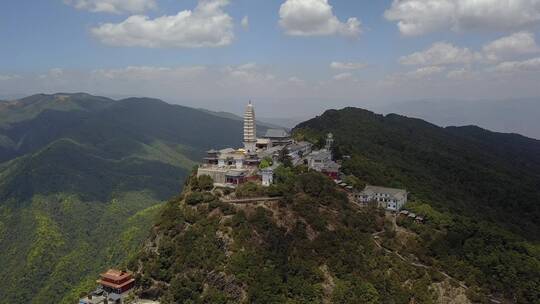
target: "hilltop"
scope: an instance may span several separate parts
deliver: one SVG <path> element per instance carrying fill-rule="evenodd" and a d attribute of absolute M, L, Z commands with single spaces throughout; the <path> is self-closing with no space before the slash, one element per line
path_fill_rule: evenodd
<path fill-rule="evenodd" d="M 241 186 L 232 194 L 227 190 L 213 189 L 211 181 L 193 176 L 187 183 L 182 194 L 167 203 L 142 251 L 129 265 L 136 274 L 138 285 L 137 294 L 142 297 L 160 299 L 163 304 L 172 303 L 411 303 L 436 303 L 445 300 L 444 293 L 454 294 L 465 303 L 470 303 L 467 296 L 477 296 L 473 290 L 467 291 L 441 276 L 438 271 L 414 266 L 376 245 L 372 234 L 382 230 L 385 225 L 385 212 L 375 207 L 362 208 L 350 203 L 347 193 L 337 187 L 335 183 L 323 174 L 306 171 L 304 167 L 289 168 L 281 167 L 276 172 L 277 183 L 268 189 L 249 183 Z M 248 203 L 230 201 L 231 195 L 235 197 L 282 196 L 277 200 L 262 199 Z"/>
<path fill-rule="evenodd" d="M 423 121 L 392 114 L 385 116 L 360 109 L 348 108 L 341 110 L 329 110 L 322 115 L 299 125 L 293 130 L 297 140 L 308 140 L 318 147 L 322 147 L 329 132 L 334 135 L 333 153 L 342 166 L 343 179 L 354 188 L 346 191 L 325 175 L 310 170 L 301 164 L 293 167 L 280 166 L 274 172 L 274 184 L 267 189 L 249 182 L 234 190 L 215 188 L 209 176 L 191 176 L 180 195 L 166 204 L 142 250 L 128 264 L 136 274 L 138 296 L 168 303 L 486 303 L 493 301 L 504 303 L 533 303 L 539 300 L 540 250 L 537 239 L 538 163 L 538 141 L 517 135 L 494 133 L 474 126 L 442 128 Z M 407 210 L 423 216 L 424 222 L 380 209 L 375 205 L 362 206 L 353 199 L 354 192 L 368 184 L 404 188 L 411 192 Z"/>

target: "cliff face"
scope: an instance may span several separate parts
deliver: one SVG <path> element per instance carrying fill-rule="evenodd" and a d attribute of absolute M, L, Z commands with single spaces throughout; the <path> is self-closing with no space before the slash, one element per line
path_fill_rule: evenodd
<path fill-rule="evenodd" d="M 300 168 L 293 169 L 279 168 L 276 175 L 277 185 L 267 191 L 250 184 L 236 192 L 245 195 L 268 192 L 283 195 L 280 201 L 262 201 L 245 204 L 224 203 L 220 201 L 227 194 L 220 191 L 204 191 L 196 178 L 192 177 L 182 194 L 168 203 L 144 248 L 136 259 L 131 262 L 131 267 L 137 274 L 138 283 L 137 292 L 141 297 L 159 299 L 164 303 L 387 303 L 434 303 L 441 295 L 432 283 L 439 280 L 431 270 L 411 265 L 392 253 L 377 246 L 372 234 L 384 229 L 384 211 L 373 208 L 361 209 L 349 201 L 346 193 L 336 187 L 330 179 L 317 173 L 305 172 Z"/>

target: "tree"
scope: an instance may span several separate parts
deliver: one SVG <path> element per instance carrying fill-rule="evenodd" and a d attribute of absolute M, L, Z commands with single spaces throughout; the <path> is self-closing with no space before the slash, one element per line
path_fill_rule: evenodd
<path fill-rule="evenodd" d="M 291 167 L 293 166 L 291 157 L 289 155 L 289 151 L 286 147 L 279 152 L 278 160 L 283 166 L 287 167 Z"/>
<path fill-rule="evenodd" d="M 198 185 L 201 190 L 205 191 L 209 191 L 213 189 L 214 180 L 209 176 L 207 175 L 201 175 L 198 179 Z"/>
<path fill-rule="evenodd" d="M 377 291 L 371 283 L 365 282 L 357 282 L 357 279 L 352 282 L 346 281 L 338 281 L 334 290 L 332 297 L 334 303 L 340 303 L 346 304 L 350 303 L 355 304 L 372 304 L 379 303 L 379 295 Z"/>
<path fill-rule="evenodd" d="M 265 157 L 265 159 L 264 157 L 259 165 L 260 170 L 261 169 L 267 168 L 273 165 L 273 160 L 269 157 Z"/>
<path fill-rule="evenodd" d="M 198 192 L 194 192 L 190 194 L 189 194 L 186 199 L 186 203 L 189 205 L 196 205 L 203 202 L 204 200 L 204 196 L 202 193 Z"/>

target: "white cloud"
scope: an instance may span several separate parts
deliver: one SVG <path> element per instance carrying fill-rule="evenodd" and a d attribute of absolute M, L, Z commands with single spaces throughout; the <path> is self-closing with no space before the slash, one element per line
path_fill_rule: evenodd
<path fill-rule="evenodd" d="M 331 68 L 337 70 L 357 70 L 365 68 L 368 66 L 366 63 L 354 62 L 335 62 L 335 61 L 330 64 L 330 66 Z"/>
<path fill-rule="evenodd" d="M 459 80 L 457 81 L 464 80 L 469 80 L 473 78 L 474 77 L 474 73 L 469 69 L 465 68 L 461 68 L 453 70 L 452 70 L 447 73 L 447 78 L 453 80 Z"/>
<path fill-rule="evenodd" d="M 353 80 L 355 79 L 353 74 L 348 72 L 344 72 L 346 73 L 341 73 L 334 76 L 333 77 L 334 80 L 342 81 L 345 80 Z"/>
<path fill-rule="evenodd" d="M 0 81 L 4 81 L 20 79 L 22 78 L 22 76 L 15 74 L 8 75 L 4 75 L 0 74 Z"/>
<path fill-rule="evenodd" d="M 64 70 L 60 68 L 53 68 L 49 70 L 47 74 L 43 74 L 39 76 L 39 78 L 44 79 L 57 79 L 61 78 L 64 74 Z"/>
<path fill-rule="evenodd" d="M 241 25 L 245 30 L 249 29 L 249 18 L 248 16 L 244 16 L 241 21 Z"/>
<path fill-rule="evenodd" d="M 166 67 L 140 66 L 127 66 L 129 67 L 118 69 L 100 69 L 92 71 L 93 76 L 114 80 L 157 80 L 161 78 L 184 79 L 194 78 L 198 76 L 203 75 L 207 68 L 203 66 L 198 66 L 178 67 L 174 68 Z"/>
<path fill-rule="evenodd" d="M 422 67 L 417 69 L 417 70 L 406 73 L 406 76 L 413 78 L 423 78 L 437 74 L 438 74 L 444 71 L 445 69 L 444 67 L 436 66 L 428 66 L 426 67 Z"/>
<path fill-rule="evenodd" d="M 161 48 L 184 48 L 217 47 L 225 46 L 231 44 L 234 38 L 232 18 L 221 9 L 228 4 L 228 0 L 199 0 L 197 7 L 193 10 L 184 10 L 173 16 L 164 16 L 153 19 L 140 15 L 135 15 L 118 24 L 108 23 L 92 29 L 92 34 L 103 43 L 114 46 Z"/>
<path fill-rule="evenodd" d="M 246 63 L 246 64 L 235 66 L 228 66 L 223 69 L 223 73 L 226 77 L 219 83 L 224 86 L 228 86 L 237 85 L 242 83 L 247 84 L 263 84 L 267 81 L 271 81 L 275 79 L 275 75 L 269 73 L 263 68 L 254 63 Z"/>
<path fill-rule="evenodd" d="M 154 9 L 157 7 L 156 0 L 64 0 L 65 4 L 71 5 L 78 9 L 84 10 L 88 10 L 94 12 L 119 13 L 138 13 L 143 12 L 149 9 Z"/>
<path fill-rule="evenodd" d="M 518 32 L 491 42 L 483 47 L 483 51 L 487 59 L 494 61 L 511 58 L 516 55 L 519 55 L 535 53 L 540 51 L 540 49 L 535 40 L 534 34 L 530 32 Z"/>
<path fill-rule="evenodd" d="M 533 72 L 540 71 L 540 57 L 535 58 L 522 61 L 509 61 L 498 64 L 495 68 L 496 71 L 505 73 L 520 72 Z"/>
<path fill-rule="evenodd" d="M 429 48 L 423 51 L 417 52 L 400 58 L 400 63 L 404 65 L 437 66 L 441 65 L 462 64 L 468 64 L 480 59 L 481 55 L 472 51 L 467 48 L 460 48 L 446 42 L 436 42 Z"/>
<path fill-rule="evenodd" d="M 346 22 L 342 22 L 334 15 L 332 6 L 328 2 L 328 0 L 287 0 L 281 5 L 279 13 L 280 17 L 279 24 L 285 30 L 286 34 L 294 36 L 313 36 L 336 35 L 340 35 L 352 37 L 358 37 L 361 33 L 361 22 L 356 18 L 349 18 Z"/>
<path fill-rule="evenodd" d="M 391 6 L 384 14 L 389 21 L 398 21 L 398 27 L 401 33 L 408 36 L 425 34 L 431 32 L 450 29 L 454 31 L 475 30 L 509 30 L 533 26 L 540 24 L 540 0 L 394 0 Z"/>

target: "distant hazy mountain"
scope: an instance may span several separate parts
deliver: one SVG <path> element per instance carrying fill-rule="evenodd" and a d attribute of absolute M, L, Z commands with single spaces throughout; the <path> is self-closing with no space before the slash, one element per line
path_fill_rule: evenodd
<path fill-rule="evenodd" d="M 0 102 L 0 278 L 12 278 L 0 281 L 0 303 L 72 303 L 80 291 L 91 287 L 99 270 L 123 262 L 146 235 L 157 210 L 156 204 L 178 193 L 186 176 L 209 148 L 242 144 L 242 126 L 240 121 L 216 116 L 195 109 L 169 104 L 155 99 L 133 98 L 118 101 L 86 94 L 40 94 L 17 100 Z"/>
<path fill-rule="evenodd" d="M 264 118 L 258 117 L 256 117 L 258 127 L 257 132 L 259 136 L 263 136 L 266 129 L 271 128 L 289 128 L 289 127 L 282 125 L 269 122 Z M 240 116 L 229 112 L 219 111 L 215 111 L 204 109 L 197 109 L 202 111 L 219 117 L 226 118 L 239 121 L 243 121 L 243 117 Z"/>
<path fill-rule="evenodd" d="M 398 103 L 376 108 L 375 110 L 387 113 L 396 113 L 424 119 L 436 124 L 443 126 L 477 125 L 495 131 L 510 133 L 517 133 L 530 137 L 540 139 L 540 123 L 538 119 L 540 116 L 540 98 L 534 99 L 523 99 L 491 101 L 484 100 L 472 101 L 442 100 L 436 101 L 414 101 Z"/>
<path fill-rule="evenodd" d="M 291 129 L 299 123 L 309 118 L 310 117 L 292 117 L 288 118 L 270 117 L 261 117 L 260 119 L 265 122 L 276 125 L 281 126 L 285 128 Z"/>

